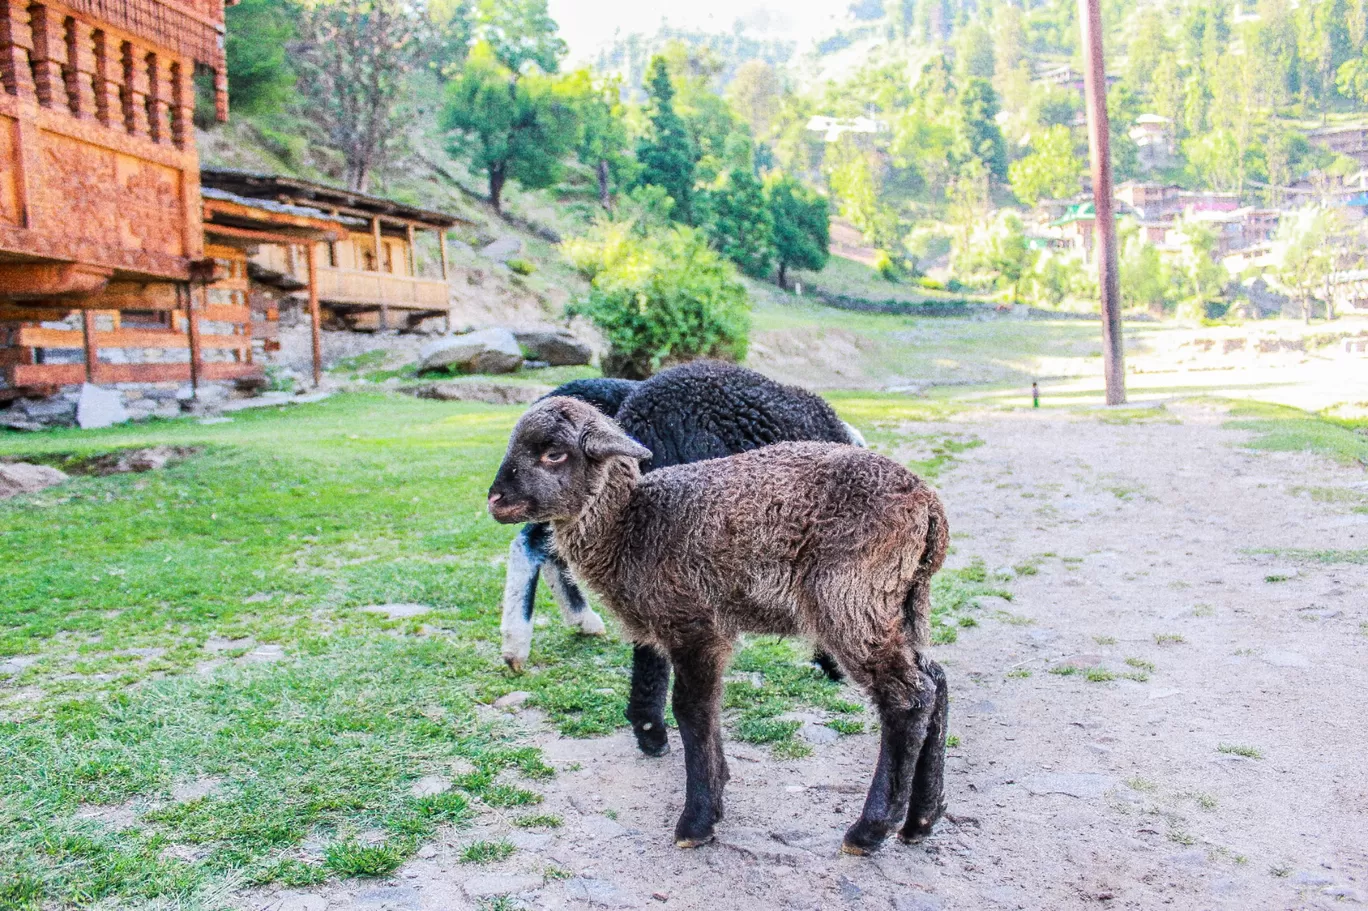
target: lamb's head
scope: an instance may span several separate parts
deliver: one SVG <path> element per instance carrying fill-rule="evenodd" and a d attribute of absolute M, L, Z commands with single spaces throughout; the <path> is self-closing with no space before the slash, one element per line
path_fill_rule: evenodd
<path fill-rule="evenodd" d="M 612 460 L 625 458 L 638 461 L 651 458 L 651 452 L 631 438 L 612 420 L 587 403 L 572 398 L 554 397 L 541 400 L 525 413 L 514 428 L 505 457 L 489 490 L 488 507 L 492 516 L 502 524 L 572 518 L 581 514 L 590 498 L 602 488 L 601 478 Z"/>

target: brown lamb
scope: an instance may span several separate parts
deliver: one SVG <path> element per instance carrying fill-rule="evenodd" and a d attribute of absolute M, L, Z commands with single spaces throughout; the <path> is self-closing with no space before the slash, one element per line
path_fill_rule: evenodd
<path fill-rule="evenodd" d="M 722 814 L 722 791 L 728 777 L 719 724 L 724 671 L 737 636 L 743 632 L 808 636 L 837 659 L 850 678 L 868 691 L 882 719 L 881 750 L 861 818 L 846 832 L 843 851 L 860 855 L 877 848 L 894 828 L 906 842 L 924 838 L 944 810 L 943 773 L 948 691 L 943 672 L 928 656 L 932 576 L 942 566 L 949 537 L 940 497 L 924 482 L 893 461 L 851 445 L 785 442 L 735 456 L 640 473 L 638 462 L 652 455 L 592 406 L 574 399 L 553 397 L 535 405 L 518 422 L 489 495 L 489 510 L 499 522 L 550 521 L 559 553 L 617 617 L 632 640 L 667 652 L 676 670 L 673 704 L 686 754 L 686 803 L 676 828 L 676 844 L 689 848 L 709 841 Z"/>

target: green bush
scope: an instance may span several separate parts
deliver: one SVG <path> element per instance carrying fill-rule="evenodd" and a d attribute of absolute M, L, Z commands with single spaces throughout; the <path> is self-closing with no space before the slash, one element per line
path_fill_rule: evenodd
<path fill-rule="evenodd" d="M 510 270 L 516 274 L 524 276 L 530 276 L 536 269 L 535 263 L 521 258 L 514 258 L 506 261 L 506 265 Z"/>
<path fill-rule="evenodd" d="M 607 223 L 597 226 L 589 235 L 563 244 L 568 259 L 591 283 L 590 293 L 567 308 L 568 315 L 581 315 L 592 321 L 604 335 L 611 348 L 603 363 L 605 374 L 630 378 L 646 378 L 668 363 L 709 356 L 738 362 L 745 357 L 749 327 L 749 299 L 732 265 L 710 248 L 701 232 L 682 226 L 655 233 L 641 232 L 633 224 Z"/>

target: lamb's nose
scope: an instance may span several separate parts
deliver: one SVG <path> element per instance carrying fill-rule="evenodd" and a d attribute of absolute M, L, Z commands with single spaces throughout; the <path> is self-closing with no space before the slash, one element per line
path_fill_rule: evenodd
<path fill-rule="evenodd" d="M 502 498 L 502 494 L 496 493 L 491 493 L 488 497 L 488 505 L 492 507 L 498 503 Z"/>

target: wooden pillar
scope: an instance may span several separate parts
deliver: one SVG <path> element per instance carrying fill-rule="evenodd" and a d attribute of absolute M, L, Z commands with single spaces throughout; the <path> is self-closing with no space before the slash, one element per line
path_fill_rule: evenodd
<path fill-rule="evenodd" d="M 66 48 L 66 64 L 64 75 L 69 107 L 72 114 L 79 118 L 94 118 L 96 103 L 94 87 L 94 64 L 92 31 L 89 25 L 69 16 L 64 22 L 64 36 Z"/>
<path fill-rule="evenodd" d="M 48 7 L 35 3 L 29 7 L 30 25 L 33 40 L 32 61 L 33 79 L 37 98 L 41 106 L 67 109 L 66 85 L 63 78 L 62 63 L 65 56 L 65 47 L 62 37 L 61 25 Z"/>
<path fill-rule="evenodd" d="M 186 296 L 185 301 L 187 330 L 190 349 L 190 369 L 192 392 L 197 399 L 199 382 L 202 370 L 202 359 L 199 320 L 200 310 L 196 305 L 193 284 L 185 288 Z M 203 303 L 206 308 L 208 304 L 208 284 L 203 282 L 200 287 Z"/>
<path fill-rule="evenodd" d="M 167 119 L 168 100 L 164 91 L 164 79 L 159 56 L 155 53 L 148 53 L 145 58 L 147 94 L 146 105 L 149 137 L 155 142 L 166 142 L 169 138 L 169 130 Z"/>
<path fill-rule="evenodd" d="M 407 259 L 408 257 L 409 276 L 417 278 L 416 246 L 416 242 L 415 229 L 411 223 L 405 225 L 408 250 Z"/>
<path fill-rule="evenodd" d="M 82 312 L 83 324 L 83 336 L 85 355 L 86 381 L 94 384 L 98 365 L 98 352 L 96 338 L 96 312 L 85 308 Z"/>
<path fill-rule="evenodd" d="M 383 244 L 381 232 L 380 218 L 377 216 L 372 218 L 372 232 L 376 270 L 378 272 L 384 272 L 383 253 Z"/>
<path fill-rule="evenodd" d="M 27 10 L 21 0 L 0 0 L 0 87 L 8 94 L 31 100 L 35 94 L 30 58 L 32 47 L 32 38 Z"/>
<path fill-rule="evenodd" d="M 149 132 L 147 113 L 147 76 L 145 66 L 139 66 L 138 51 L 130 42 L 123 42 L 121 48 L 122 83 L 120 97 L 125 130 L 132 135 L 147 136 Z"/>
<path fill-rule="evenodd" d="M 321 385 L 322 367 L 321 336 L 321 317 L 318 293 L 316 244 L 310 243 L 306 249 L 308 276 L 308 300 L 310 317 L 314 384 L 315 388 Z"/>
<path fill-rule="evenodd" d="M 441 267 L 441 273 L 443 281 L 449 281 L 449 266 L 447 242 L 447 233 L 445 228 L 439 228 L 437 232 L 439 244 Z"/>
<path fill-rule="evenodd" d="M 99 122 L 107 126 L 122 125 L 119 77 L 120 63 L 115 57 L 106 33 L 102 30 L 98 30 L 93 33 L 95 114 Z"/>
<path fill-rule="evenodd" d="M 182 63 L 176 62 L 169 67 L 170 94 L 170 133 L 172 142 L 177 148 L 184 149 L 192 134 L 194 91 L 193 87 Z"/>

